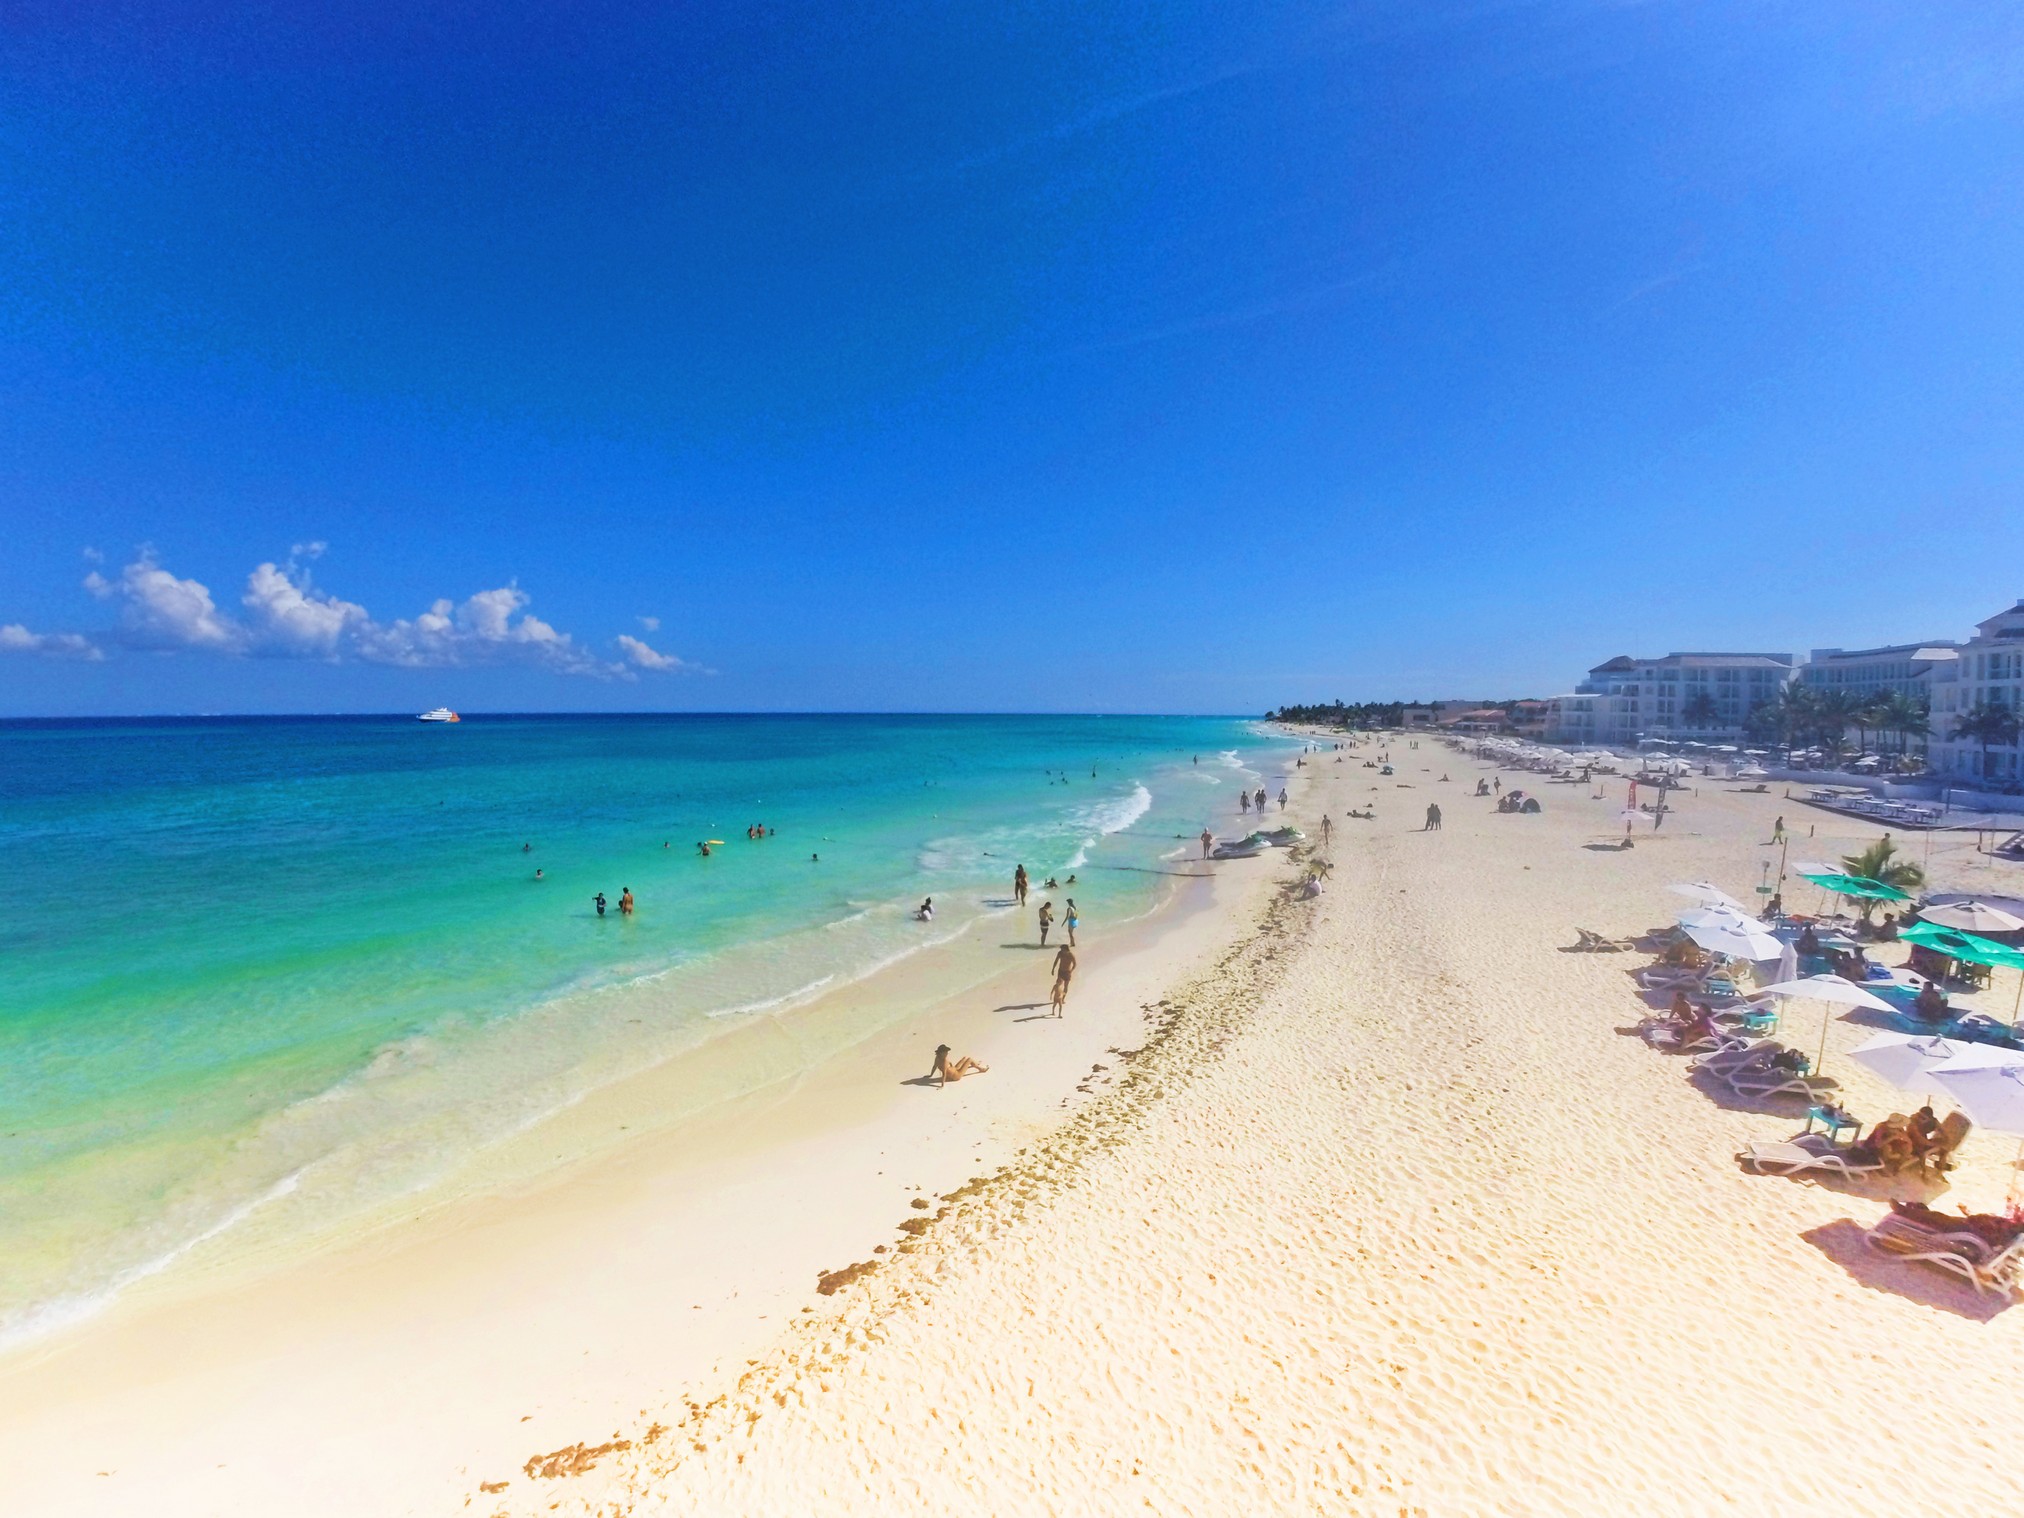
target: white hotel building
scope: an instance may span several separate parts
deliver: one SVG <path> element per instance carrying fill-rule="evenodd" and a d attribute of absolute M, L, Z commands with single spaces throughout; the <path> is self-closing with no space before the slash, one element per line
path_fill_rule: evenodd
<path fill-rule="evenodd" d="M 1593 668 L 1573 692 L 1550 700 L 1545 736 L 1549 742 L 1577 745 L 1633 746 L 1642 738 L 1740 739 L 1745 718 L 1754 707 L 1772 700 L 1796 672 L 1791 654 L 1687 652 L 1640 660 L 1621 655 Z"/>
<path fill-rule="evenodd" d="M 1932 715 L 1928 757 L 1932 770 L 1944 775 L 2010 786 L 2024 780 L 2024 754 L 2017 743 L 1991 745 L 1986 751 L 1978 740 L 1950 738 L 1955 721 L 1978 704 L 2003 705 L 2016 712 L 2024 708 L 2024 600 L 1978 624 L 1975 637 L 1957 648 L 1958 658 L 1934 667 L 1930 680 Z"/>

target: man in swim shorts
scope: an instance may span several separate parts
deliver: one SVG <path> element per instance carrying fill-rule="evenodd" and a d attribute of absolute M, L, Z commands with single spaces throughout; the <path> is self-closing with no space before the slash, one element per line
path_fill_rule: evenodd
<path fill-rule="evenodd" d="M 1053 963 L 1054 979 L 1050 1001 L 1053 1016 L 1060 1017 L 1064 1015 L 1066 1001 L 1073 975 L 1077 966 L 1077 959 L 1071 947 L 1064 944 L 1059 949 Z"/>

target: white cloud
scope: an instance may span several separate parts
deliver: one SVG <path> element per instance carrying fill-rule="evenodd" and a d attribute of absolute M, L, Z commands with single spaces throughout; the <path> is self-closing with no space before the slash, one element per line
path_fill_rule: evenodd
<path fill-rule="evenodd" d="M 262 563 L 250 574 L 242 603 L 248 610 L 247 633 L 256 651 L 303 657 L 336 658 L 349 631 L 371 624 L 365 608 L 313 588 L 306 571 L 296 569 L 293 563 L 285 569 L 270 563 Z"/>
<path fill-rule="evenodd" d="M 366 662 L 408 668 L 443 668 L 489 664 L 517 664 L 569 675 L 634 680 L 640 671 L 673 672 L 690 666 L 626 634 L 616 638 L 621 658 L 608 659 L 528 610 L 532 598 L 516 583 L 477 592 L 460 603 L 443 597 L 412 618 L 378 621 L 362 606 L 314 586 L 307 565 L 325 554 L 324 542 L 295 544 L 286 563 L 262 562 L 248 575 L 239 619 L 219 609 L 205 585 L 162 569 L 152 550 L 144 547 L 115 580 L 91 569 L 83 584 L 95 597 L 121 602 L 120 640 L 133 647 L 156 649 L 189 648 L 224 654 Z M 96 646 L 74 635 L 48 635 L 39 641 L 24 628 L 10 628 L 2 647 L 57 652 L 66 638 L 90 652 L 71 652 L 74 657 L 98 657 Z M 658 627 L 658 619 L 640 618 L 648 631 Z"/>
<path fill-rule="evenodd" d="M 103 660 L 103 651 L 82 635 L 66 633 L 37 634 L 20 624 L 0 625 L 0 653 L 33 653 L 49 657 L 90 661 Z"/>
<path fill-rule="evenodd" d="M 244 643 L 243 629 L 218 610 L 207 587 L 193 579 L 180 579 L 157 564 L 151 549 L 143 548 L 134 562 L 126 566 L 117 581 L 109 581 L 95 570 L 85 577 L 85 587 L 101 599 L 123 597 L 122 638 L 136 646 L 154 648 L 190 647 L 218 651 L 238 651 Z"/>
<path fill-rule="evenodd" d="M 656 631 L 661 627 L 660 619 L 656 616 L 643 616 L 636 619 L 643 630 L 650 632 Z"/>
<path fill-rule="evenodd" d="M 615 640 L 626 658 L 633 664 L 643 669 L 655 671 L 673 671 L 683 667 L 683 661 L 677 657 L 659 652 L 644 642 L 625 634 L 619 634 Z"/>

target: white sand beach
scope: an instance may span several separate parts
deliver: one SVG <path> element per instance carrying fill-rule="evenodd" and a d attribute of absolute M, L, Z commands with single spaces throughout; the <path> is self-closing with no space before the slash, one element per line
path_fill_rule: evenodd
<path fill-rule="evenodd" d="M 1289 897 L 1284 854 L 1223 868 L 1211 892 L 1092 949 L 1068 1021 L 1030 1020 L 1038 969 L 873 1041 L 810 1083 L 673 1134 L 624 1143 L 541 1185 L 495 1191 L 304 1266 L 250 1267 L 228 1291 L 142 1293 L 64 1344 L 0 1373 L 0 1450 L 31 1513 L 978 1513 L 1817 1513 L 1921 1505 L 1990 1513 L 2011 1507 L 2024 1317 L 1947 1275 L 1873 1253 L 1861 1240 L 1890 1190 L 1746 1175 L 1734 1160 L 1744 1142 L 1796 1133 L 1803 1107 L 1714 1098 L 1627 1029 L 1647 1010 L 1628 974 L 1646 955 L 1566 953 L 1579 927 L 1627 937 L 1674 915 L 1668 882 L 1704 878 L 1748 899 L 1780 812 L 1812 856 L 1831 859 L 1878 829 L 1707 781 L 1631 852 L 1593 846 L 1619 834 L 1620 789 L 1545 786 L 1543 815 L 1501 815 L 1468 794 L 1483 768 L 1428 741 L 1390 777 L 1324 757 L 1292 815 L 1337 818 L 1332 884 L 1317 901 Z M 2015 1142 L 1973 1135 L 1939 1206 L 1996 1207 L 2010 1184 Z M 1845 1057 L 1873 1027 L 1833 1020 L 1825 1068 L 1866 1123 L 1908 1104 Z M 1935 889 L 2017 888 L 1961 834 L 1931 840 Z M 993 1069 L 943 1092 L 911 1086 L 939 1033 Z M 646 1085 L 597 1103 L 598 1123 L 652 1106 Z M 818 1272 L 876 1265 L 827 1296 Z M 1429 799 L 1446 812 L 1442 831 L 1419 830 Z M 1375 802 L 1375 821 L 1342 822 L 1348 806 Z"/>

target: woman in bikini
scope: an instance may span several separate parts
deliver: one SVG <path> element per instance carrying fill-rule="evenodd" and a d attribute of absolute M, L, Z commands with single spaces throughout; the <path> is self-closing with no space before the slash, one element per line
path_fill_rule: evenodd
<path fill-rule="evenodd" d="M 929 1078 L 939 1087 L 973 1073 L 985 1073 L 989 1067 L 967 1055 L 951 1059 L 950 1047 L 945 1044 L 937 1047 Z"/>

